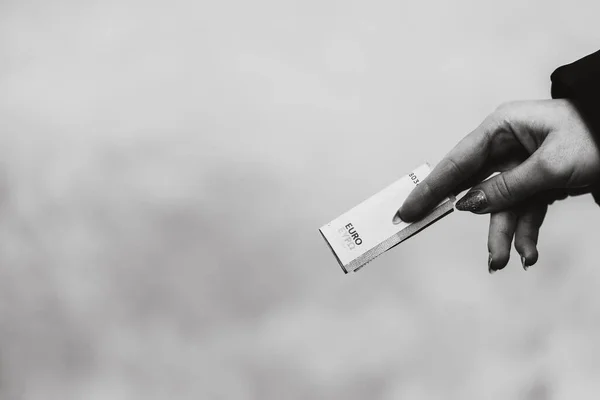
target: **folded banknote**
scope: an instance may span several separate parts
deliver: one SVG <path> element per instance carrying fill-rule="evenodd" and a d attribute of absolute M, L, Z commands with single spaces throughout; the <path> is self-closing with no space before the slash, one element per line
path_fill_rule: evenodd
<path fill-rule="evenodd" d="M 431 171 L 431 166 L 427 163 L 420 166 L 413 171 L 319 229 L 323 237 L 331 249 L 345 273 L 357 270 L 381 254 L 407 239 L 434 222 L 453 211 L 454 196 L 447 198 L 422 219 L 412 223 L 403 222 L 395 223 L 393 221 L 396 212 L 410 193 Z"/>

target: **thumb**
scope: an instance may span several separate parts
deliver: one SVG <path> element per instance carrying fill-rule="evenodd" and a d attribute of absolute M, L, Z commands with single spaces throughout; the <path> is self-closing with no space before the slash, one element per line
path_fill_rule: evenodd
<path fill-rule="evenodd" d="M 516 167 L 510 170 L 498 174 L 474 187 L 462 198 L 456 204 L 456 208 L 461 211 L 468 211 L 480 214 L 493 212 L 505 209 L 514 205 L 530 197 L 538 192 L 554 188 L 559 184 L 552 173 L 546 173 L 547 169 L 542 167 L 538 156 L 535 152 L 532 156 Z"/>

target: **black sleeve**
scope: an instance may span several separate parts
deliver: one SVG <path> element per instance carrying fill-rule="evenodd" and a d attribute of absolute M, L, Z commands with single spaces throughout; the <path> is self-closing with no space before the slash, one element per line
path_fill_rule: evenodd
<path fill-rule="evenodd" d="M 553 98 L 564 98 L 569 99 L 573 102 L 591 130 L 596 140 L 596 142 L 600 147 L 600 50 L 570 64 L 559 67 L 552 73 L 551 78 L 552 84 L 551 93 Z M 596 202 L 600 205 L 600 189 L 594 189 L 592 193 Z"/>

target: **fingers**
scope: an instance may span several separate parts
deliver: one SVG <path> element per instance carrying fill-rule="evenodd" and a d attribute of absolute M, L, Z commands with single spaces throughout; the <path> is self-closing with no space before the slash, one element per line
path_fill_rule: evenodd
<path fill-rule="evenodd" d="M 451 193 L 456 196 L 465 190 L 469 189 L 487 179 L 495 173 L 507 171 L 519 165 L 522 161 L 514 160 L 497 161 L 495 160 L 488 160 L 480 169 L 478 172 L 456 187 Z"/>
<path fill-rule="evenodd" d="M 489 178 L 495 171 L 491 168 L 485 168 L 480 171 L 463 182 L 453 189 L 450 193 L 457 197 L 462 191 L 469 189 L 474 186 Z"/>
<path fill-rule="evenodd" d="M 560 140 L 545 140 L 556 127 L 556 103 L 545 101 L 511 103 L 501 107 L 487 118 L 479 127 L 460 142 L 409 195 L 397 214 L 400 219 L 407 222 L 418 220 L 450 194 L 482 178 L 481 170 L 493 159 L 523 161 L 523 156 L 528 157 L 518 166 L 502 173 L 476 186 L 462 199 L 456 205 L 457 209 L 479 213 L 489 213 L 506 209 L 526 199 L 539 192 L 572 184 L 572 178 L 577 175 L 572 161 L 565 161 L 565 154 L 571 154 L 570 147 Z"/>
<path fill-rule="evenodd" d="M 547 210 L 547 204 L 533 203 L 524 207 L 519 217 L 515 233 L 515 248 L 520 255 L 523 268 L 527 270 L 529 266 L 534 265 L 538 259 L 538 254 L 537 245 L 540 228 L 544 220 Z"/>
<path fill-rule="evenodd" d="M 509 261 L 510 255 L 510 249 L 517 225 L 518 217 L 514 211 L 510 210 L 506 210 L 492 213 L 490 217 L 490 223 L 488 239 L 488 248 L 489 252 L 488 267 L 489 272 L 492 273 L 505 267 Z"/>
<path fill-rule="evenodd" d="M 490 140 L 490 133 L 495 129 L 497 124 L 488 119 L 456 145 L 420 184 L 409 195 L 398 212 L 398 216 L 405 222 L 411 222 L 420 219 L 432 208 L 438 204 L 446 197 L 461 183 L 476 173 L 483 164 L 488 156 Z"/>
<path fill-rule="evenodd" d="M 488 213 L 506 209 L 540 192 L 551 189 L 560 185 L 559 178 L 554 174 L 548 173 L 546 168 L 542 166 L 544 162 L 537 152 L 516 167 L 493 177 L 472 188 L 465 196 L 456 203 L 456 209 L 463 211 L 470 211 L 474 213 Z"/>
<path fill-rule="evenodd" d="M 515 247 L 521 258 L 522 267 L 526 270 L 537 262 L 538 258 L 537 244 L 539 235 L 540 228 L 544 220 L 548 205 L 544 203 L 530 203 L 515 209 L 505 210 L 491 213 L 488 240 L 488 248 L 489 252 L 488 267 L 489 272 L 492 273 L 505 267 L 509 261 L 510 255 L 510 248 L 514 237 Z"/>

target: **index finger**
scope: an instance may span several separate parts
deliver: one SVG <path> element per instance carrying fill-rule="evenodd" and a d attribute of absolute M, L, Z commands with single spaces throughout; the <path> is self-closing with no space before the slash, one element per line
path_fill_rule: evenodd
<path fill-rule="evenodd" d="M 495 124 L 487 120 L 463 139 L 437 164 L 429 175 L 418 185 L 412 191 L 399 210 L 397 215 L 402 221 L 413 222 L 423 217 L 446 197 L 461 183 L 476 173 L 483 165 L 489 154 L 490 135 Z"/>

